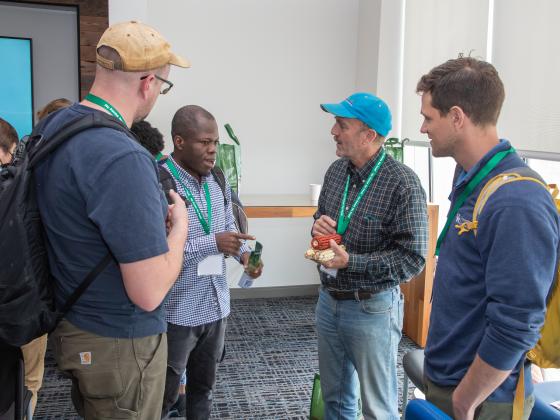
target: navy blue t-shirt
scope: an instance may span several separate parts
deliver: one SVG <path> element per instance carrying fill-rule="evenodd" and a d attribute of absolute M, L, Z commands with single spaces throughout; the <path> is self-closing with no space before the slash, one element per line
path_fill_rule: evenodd
<path fill-rule="evenodd" d="M 57 305 L 61 306 L 87 275 L 104 257 L 110 251 L 119 263 L 129 263 L 168 253 L 165 226 L 167 204 L 158 182 L 156 162 L 148 152 L 124 133 L 110 128 L 92 128 L 78 134 L 59 147 L 55 152 L 38 166 L 35 175 L 38 202 L 47 237 L 50 267 L 55 280 L 55 294 Z M 151 312 L 144 311 L 131 302 L 126 293 L 118 264 L 113 261 L 95 280 L 67 314 L 66 318 L 79 328 L 103 336 L 127 338 L 148 336 L 165 332 L 166 328 L 162 306 Z M 46 138 L 70 121 L 92 112 L 101 112 L 75 103 L 69 108 L 59 111 L 47 122 L 43 132 Z"/>

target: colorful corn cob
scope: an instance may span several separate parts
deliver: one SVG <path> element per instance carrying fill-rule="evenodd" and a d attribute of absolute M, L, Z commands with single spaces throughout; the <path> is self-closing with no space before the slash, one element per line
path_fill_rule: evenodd
<path fill-rule="evenodd" d="M 316 250 L 324 250 L 330 247 L 329 241 L 332 239 L 338 244 L 340 245 L 342 239 L 341 235 L 337 234 L 330 234 L 328 235 L 319 235 L 312 238 L 311 244 L 312 248 Z"/>

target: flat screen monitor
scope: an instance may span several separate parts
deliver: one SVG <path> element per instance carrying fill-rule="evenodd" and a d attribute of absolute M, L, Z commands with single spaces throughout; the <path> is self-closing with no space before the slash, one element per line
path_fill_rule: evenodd
<path fill-rule="evenodd" d="M 0 36 L 0 55 L 2 64 L 0 70 L 0 117 L 10 123 L 16 130 L 20 138 L 31 133 L 33 125 L 33 84 L 32 61 L 32 40 L 28 38 L 20 38 Z"/>

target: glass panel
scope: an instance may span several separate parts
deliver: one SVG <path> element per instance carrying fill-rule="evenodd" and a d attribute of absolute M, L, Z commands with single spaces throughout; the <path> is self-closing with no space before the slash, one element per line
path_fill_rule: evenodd
<path fill-rule="evenodd" d="M 32 73 L 31 39 L 18 38 L 0 37 L 0 57 L 2 57 L 2 66 L 0 66 L 0 79 L 2 82 L 0 85 L 0 117 L 9 122 L 16 130 L 20 138 L 32 132 L 33 118 Z"/>

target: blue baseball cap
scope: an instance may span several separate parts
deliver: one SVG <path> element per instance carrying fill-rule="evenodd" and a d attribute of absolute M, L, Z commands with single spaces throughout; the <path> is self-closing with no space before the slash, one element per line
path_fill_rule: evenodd
<path fill-rule="evenodd" d="M 369 93 L 355 93 L 343 101 L 337 104 L 320 104 L 321 108 L 325 111 L 339 117 L 358 119 L 377 132 L 377 133 L 385 138 L 392 128 L 392 117 L 389 108 L 385 102 L 376 96 Z"/>

